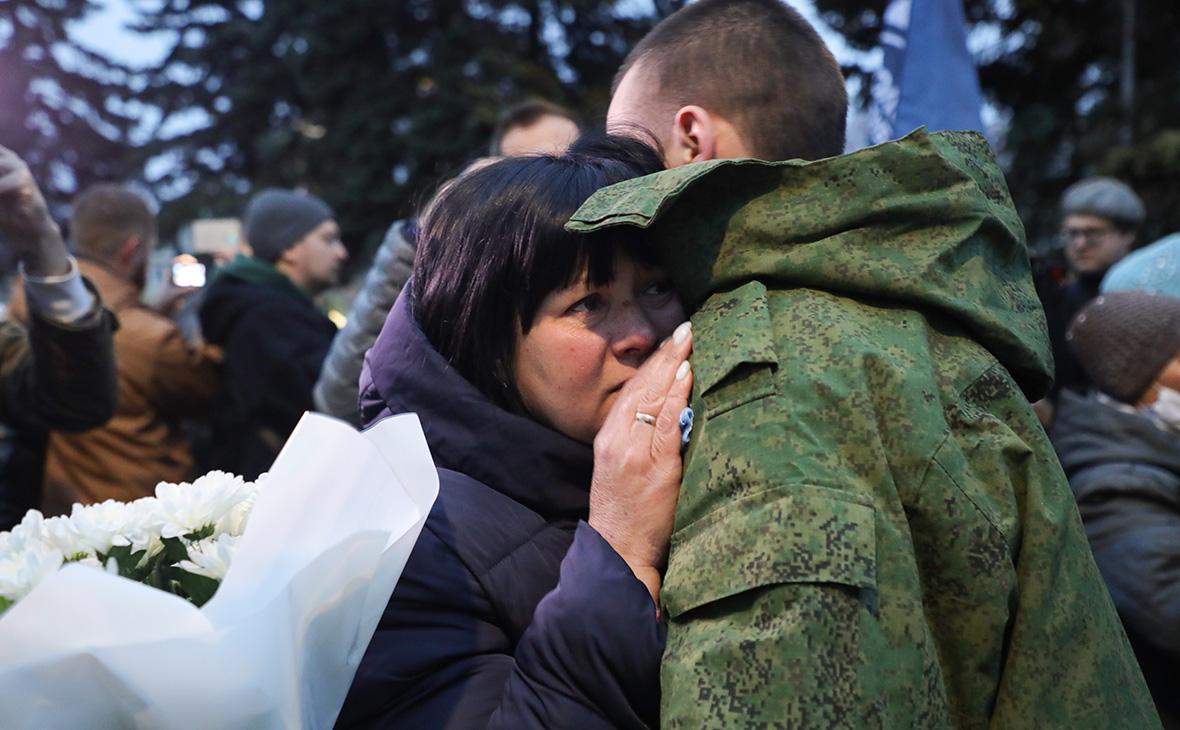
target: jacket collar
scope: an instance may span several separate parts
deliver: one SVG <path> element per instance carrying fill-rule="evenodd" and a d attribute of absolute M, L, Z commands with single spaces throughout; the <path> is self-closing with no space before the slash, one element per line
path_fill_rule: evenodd
<path fill-rule="evenodd" d="M 592 448 L 525 417 L 512 414 L 493 404 L 449 365 L 427 340 L 411 314 L 410 294 L 412 283 L 407 283 L 388 317 L 380 335 L 366 357 L 366 373 L 361 379 L 373 392 L 362 394 L 362 398 L 376 396 L 392 413 L 415 412 L 419 416 L 437 466 L 464 473 L 549 519 L 586 517 L 592 466 Z"/>
<path fill-rule="evenodd" d="M 1053 440 L 1063 466 L 1068 475 L 1083 467 L 1113 462 L 1150 463 L 1180 475 L 1180 435 L 1156 422 L 1149 415 L 1095 392 L 1083 397 L 1064 389 L 1059 398 L 1056 421 L 1053 428 Z"/>
<path fill-rule="evenodd" d="M 272 289 L 310 304 L 314 304 L 310 296 L 287 276 L 271 264 L 256 258 L 239 254 L 229 263 L 214 273 L 211 284 L 223 277 L 231 278 Z"/>
<path fill-rule="evenodd" d="M 78 266 L 80 274 L 90 280 L 101 295 L 104 305 L 117 313 L 122 310 L 140 305 L 141 290 L 134 284 L 97 261 L 86 257 L 77 256 Z"/>

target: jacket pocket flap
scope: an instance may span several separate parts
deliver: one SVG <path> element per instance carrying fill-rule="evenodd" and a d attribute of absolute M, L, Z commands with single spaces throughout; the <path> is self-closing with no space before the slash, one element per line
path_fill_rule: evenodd
<path fill-rule="evenodd" d="M 834 583 L 864 589 L 876 589 L 875 510 L 868 498 L 827 488 L 807 485 L 777 488 L 737 500 L 676 532 L 672 538 L 672 559 L 660 596 L 671 619 L 711 602 L 761 586 L 782 583 Z"/>
<path fill-rule="evenodd" d="M 731 373 L 737 370 L 744 364 L 760 365 L 764 364 L 777 365 L 777 356 L 775 350 L 765 286 L 761 282 L 753 281 L 729 292 L 712 297 L 693 318 L 693 326 L 701 341 L 710 343 L 708 349 L 695 353 L 692 359 L 694 375 L 700 393 L 705 394 L 714 389 Z"/>

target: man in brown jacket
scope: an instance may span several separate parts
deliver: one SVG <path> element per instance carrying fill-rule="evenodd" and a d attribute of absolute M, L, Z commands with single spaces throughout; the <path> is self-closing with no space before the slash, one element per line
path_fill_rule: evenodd
<path fill-rule="evenodd" d="M 52 432 L 47 448 L 42 511 L 47 515 L 67 513 L 74 502 L 90 503 L 113 499 L 127 501 L 151 494 L 159 481 L 179 482 L 192 477 L 192 449 L 180 426 L 181 419 L 203 415 L 216 386 L 217 350 L 188 344 L 173 321 L 140 304 L 148 259 L 156 240 L 156 220 L 143 199 L 117 185 L 98 185 L 87 190 L 75 201 L 70 227 L 82 274 L 94 284 L 108 308 L 116 314 L 121 325 L 114 338 L 118 374 L 118 404 L 115 415 L 105 426 L 81 433 Z M 12 303 L 14 317 L 24 318 L 24 299 L 18 292 Z"/>

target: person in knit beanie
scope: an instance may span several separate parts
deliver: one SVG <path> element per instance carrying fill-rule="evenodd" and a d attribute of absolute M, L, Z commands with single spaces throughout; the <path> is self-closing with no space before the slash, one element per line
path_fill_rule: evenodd
<path fill-rule="evenodd" d="M 1079 313 L 1067 333 L 1068 341 L 1097 390 L 1085 396 L 1063 391 L 1051 437 L 1076 499 L 1093 555 L 1121 617 L 1165 728 L 1180 728 L 1180 696 L 1175 691 L 1175 677 L 1180 675 L 1180 404 L 1180 299 L 1142 292 L 1124 291 L 1101 295 Z"/>
<path fill-rule="evenodd" d="M 272 265 L 289 278 L 294 284 L 313 296 L 337 283 L 347 252 L 340 238 L 340 231 L 330 207 L 322 200 L 312 195 L 292 190 L 265 189 L 251 199 L 244 216 L 243 229 L 246 240 L 255 258 Z"/>
<path fill-rule="evenodd" d="M 1064 338 L 1065 331 L 1080 309 L 1096 297 L 1103 278 L 1112 265 L 1124 258 L 1133 247 L 1140 227 L 1146 218 L 1146 210 L 1139 196 L 1123 182 L 1109 177 L 1090 177 L 1074 183 L 1063 194 L 1060 206 L 1062 218 L 1060 237 L 1068 267 L 1068 277 L 1061 280 L 1050 266 L 1037 277 L 1037 288 L 1044 307 L 1056 369 L 1054 386 L 1047 401 L 1038 404 L 1038 414 L 1046 424 L 1051 423 L 1053 407 L 1061 390 L 1086 391 L 1091 385 Z"/>
<path fill-rule="evenodd" d="M 271 188 L 261 191 L 251 199 L 245 211 L 243 223 L 244 233 L 254 256 L 270 263 L 277 261 L 285 250 L 293 246 L 320 225 L 334 218 L 332 210 L 324 201 L 312 195 L 295 191 Z"/>
<path fill-rule="evenodd" d="M 316 197 L 291 190 L 263 190 L 251 200 L 243 218 L 244 234 L 253 255 L 240 255 L 215 273 L 198 312 L 205 340 L 223 349 L 222 384 L 210 416 L 208 445 L 203 450 L 199 471 L 218 469 L 253 479 L 268 468 L 304 412 L 313 409 L 312 390 L 337 328 L 317 307 L 312 298 L 336 283 L 347 254 L 330 207 Z"/>
<path fill-rule="evenodd" d="M 1180 299 L 1141 292 L 1126 291 L 1102 295 L 1080 311 L 1065 337 L 1093 383 L 1100 391 L 1121 402 L 1134 405 L 1154 402 L 1158 389 L 1157 380 L 1173 360 L 1180 356 Z"/>

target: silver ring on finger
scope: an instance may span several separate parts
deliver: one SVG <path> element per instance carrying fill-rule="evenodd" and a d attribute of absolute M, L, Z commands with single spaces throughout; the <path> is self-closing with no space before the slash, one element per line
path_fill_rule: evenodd
<path fill-rule="evenodd" d="M 650 414 L 638 410 L 635 415 L 636 421 L 649 425 L 654 425 L 656 421 L 656 417 Z"/>

